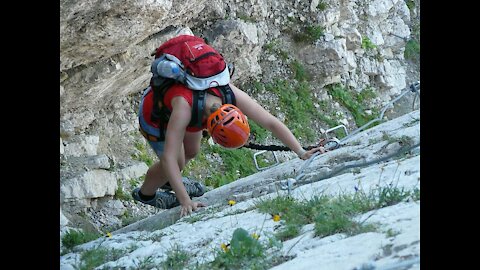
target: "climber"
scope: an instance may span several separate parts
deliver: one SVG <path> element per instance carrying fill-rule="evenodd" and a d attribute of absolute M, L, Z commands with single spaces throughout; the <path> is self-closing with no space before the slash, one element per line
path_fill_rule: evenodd
<path fill-rule="evenodd" d="M 202 130 L 207 129 L 214 142 L 225 148 L 233 149 L 241 147 L 247 142 L 250 132 L 247 117 L 269 131 L 303 160 L 307 160 L 316 152 L 324 153 L 325 149 L 321 147 L 305 150 L 292 133 L 283 123 L 267 111 L 247 94 L 229 82 L 230 76 L 225 85 L 216 85 L 203 91 L 193 90 L 185 84 L 177 80 L 171 81 L 160 95 L 155 90 L 154 78 L 143 94 L 139 111 L 139 117 L 140 131 L 160 159 L 148 169 L 142 187 L 132 190 L 132 195 L 135 200 L 160 208 L 167 209 L 181 205 L 180 217 L 191 214 L 195 210 L 206 205 L 201 202 L 192 201 L 191 197 L 198 197 L 204 194 L 206 188 L 198 182 L 182 177 L 181 173 L 186 164 L 199 153 L 201 144 Z M 174 193 L 157 190 L 160 189 L 174 190 Z M 204 48 L 196 45 L 195 49 Z M 155 118 L 160 114 L 164 114 L 158 117 L 161 121 Z"/>

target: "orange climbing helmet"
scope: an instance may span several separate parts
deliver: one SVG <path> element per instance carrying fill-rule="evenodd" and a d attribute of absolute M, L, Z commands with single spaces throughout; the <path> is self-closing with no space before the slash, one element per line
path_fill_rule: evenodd
<path fill-rule="evenodd" d="M 250 128 L 247 120 L 244 114 L 235 106 L 231 104 L 225 104 L 209 115 L 207 122 L 207 129 L 214 142 L 226 148 L 238 148 L 244 145 L 248 140 L 250 132 Z"/>

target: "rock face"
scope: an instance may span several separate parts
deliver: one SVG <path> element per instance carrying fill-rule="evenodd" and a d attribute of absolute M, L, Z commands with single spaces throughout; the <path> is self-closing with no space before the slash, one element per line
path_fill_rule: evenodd
<path fill-rule="evenodd" d="M 191 265 L 209 263 L 217 256 L 222 243 L 230 243 L 234 230 L 241 228 L 260 236 L 259 241 L 267 247 L 273 236 L 287 226 L 284 221 L 275 221 L 272 216 L 259 210 L 258 203 L 272 198 L 289 196 L 300 201 L 310 201 L 319 196 L 326 195 L 336 198 L 347 195 L 364 194 L 375 189 L 396 191 L 390 194 L 386 192 L 376 194 L 379 199 L 399 191 L 420 191 L 420 155 L 419 151 L 420 131 L 420 111 L 415 111 L 357 134 L 342 142 L 344 146 L 316 157 L 310 163 L 295 159 L 208 192 L 197 200 L 208 203 L 208 207 L 196 212 L 192 216 L 179 219 L 179 206 L 113 232 L 111 237 L 104 237 L 75 247 L 73 251 L 60 257 L 61 269 L 69 269 L 82 265 L 81 254 L 89 250 L 108 249 L 121 255 L 111 260 L 105 260 L 99 267 L 110 269 L 136 269 L 140 263 L 149 269 L 161 266 L 170 255 L 168 247 L 176 245 L 178 249 L 188 251 Z M 294 238 L 283 241 L 266 249 L 265 254 L 276 254 L 284 259 L 278 264 L 267 267 L 274 269 L 312 269 L 321 264 L 328 269 L 362 269 L 367 266 L 384 267 L 401 263 L 408 264 L 409 269 L 419 269 L 420 243 L 420 197 L 411 196 L 390 204 L 381 204 L 374 209 L 355 216 L 353 220 L 365 224 L 375 225 L 375 230 L 357 234 L 335 233 L 323 237 L 316 234 L 316 225 L 307 222 Z M 281 189 L 283 182 L 299 173 L 303 173 L 290 191 Z M 228 200 L 235 200 L 237 204 L 230 206 Z M 352 169 L 338 170 L 348 165 Z"/>
<path fill-rule="evenodd" d="M 407 81 L 419 79 L 419 73 L 407 65 L 404 56 L 406 43 L 412 32 L 412 19 L 419 20 L 419 2 L 409 9 L 407 2 L 398 0 L 338 1 L 331 0 L 293 1 L 239 0 L 151 1 L 113 1 L 109 0 L 79 1 L 61 0 L 60 5 L 60 101 L 61 229 L 87 224 L 100 232 L 105 224 L 118 224 L 121 217 L 125 215 L 122 207 L 134 208 L 137 215 L 150 216 L 156 211 L 121 199 L 123 194 L 140 183 L 148 168 L 148 160 L 141 160 L 149 150 L 138 130 L 137 112 L 140 98 L 150 79 L 151 51 L 176 34 L 189 32 L 204 38 L 236 66 L 232 81 L 237 85 L 272 82 L 279 78 L 294 81 L 295 73 L 291 67 L 299 63 L 311 77 L 309 81 L 316 108 L 323 102 L 333 105 L 321 112 L 330 113 L 341 123 L 351 129 L 356 127 L 354 119 L 326 90 L 329 85 L 340 83 L 346 86 L 351 94 L 361 93 L 367 89 L 373 89 L 377 97 L 369 101 L 365 114 L 371 114 L 373 108 L 389 101 L 407 85 Z M 280 119 L 285 121 L 285 113 L 277 110 L 279 98 L 273 93 L 256 91 L 247 88 L 243 89 Z M 306 33 L 314 39 L 299 42 L 295 40 L 297 33 Z M 406 108 L 395 112 L 397 116 L 411 110 L 411 100 L 402 105 Z M 236 199 L 252 196 L 238 189 Z M 315 122 L 315 127 L 330 128 L 320 119 Z M 253 194 L 260 195 L 270 188 L 260 188 Z M 321 34 L 314 36 L 319 29 Z"/>
<path fill-rule="evenodd" d="M 142 42 L 161 31 L 170 26 L 183 25 L 203 11 L 206 1 L 202 0 L 192 1 L 171 1 L 167 0 L 155 1 L 122 1 L 99 0 L 95 1 L 61 1 L 60 23 L 61 61 L 60 70 L 62 71 L 100 61 L 119 54 L 124 54 L 128 48 Z"/>
<path fill-rule="evenodd" d="M 61 1 L 60 35 L 61 39 L 61 88 L 61 117 L 70 112 L 83 113 L 90 110 L 94 114 L 101 108 L 120 97 L 136 93 L 145 88 L 150 78 L 149 69 L 151 51 L 173 35 L 178 28 L 187 25 L 198 27 L 194 32 L 209 38 L 213 45 L 227 56 L 228 61 L 237 63 L 238 80 L 254 77 L 262 73 L 259 63 L 259 55 L 265 42 L 281 37 L 280 33 L 293 20 L 303 21 L 310 20 L 312 25 L 318 25 L 324 28 L 324 36 L 318 39 L 315 46 L 308 46 L 299 52 L 303 59 L 324 77 L 341 76 L 358 90 L 372 84 L 379 86 L 379 90 L 389 92 L 384 98 L 398 93 L 405 85 L 405 71 L 401 63 L 405 41 L 397 36 L 409 38 L 410 13 L 404 1 L 367 1 L 359 4 L 354 1 L 347 1 L 340 4 L 335 1 L 323 1 L 325 9 L 312 8 L 314 4 L 301 3 L 254 1 L 248 5 L 231 1 L 215 1 L 207 6 L 205 1 L 120 1 Z M 380 61 L 364 62 L 365 54 L 384 59 Z M 362 44 L 366 38 L 375 46 L 367 49 Z M 221 15 L 225 17 L 230 16 L 237 19 L 218 20 Z"/>

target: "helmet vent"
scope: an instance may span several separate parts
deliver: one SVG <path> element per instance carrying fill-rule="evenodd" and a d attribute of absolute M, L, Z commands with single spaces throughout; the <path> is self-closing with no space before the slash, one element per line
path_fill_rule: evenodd
<path fill-rule="evenodd" d="M 230 123 L 234 120 L 234 117 L 229 118 L 226 122 L 225 120 L 224 125 L 228 125 Z"/>

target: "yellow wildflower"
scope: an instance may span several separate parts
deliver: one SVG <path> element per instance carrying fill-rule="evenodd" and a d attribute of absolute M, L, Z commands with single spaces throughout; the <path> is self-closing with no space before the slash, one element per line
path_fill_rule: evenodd
<path fill-rule="evenodd" d="M 106 235 L 106 237 L 112 237 L 112 235 L 109 231 Z"/>
<path fill-rule="evenodd" d="M 227 252 L 229 249 L 229 245 L 231 244 L 227 244 L 223 243 L 222 242 L 221 247 L 224 252 Z"/>
<path fill-rule="evenodd" d="M 251 234 L 251 235 L 253 238 L 258 240 L 260 236 L 258 234 L 254 233 Z"/>
<path fill-rule="evenodd" d="M 237 203 L 233 200 L 229 200 L 228 203 L 231 207 L 232 206 L 236 204 Z"/>
<path fill-rule="evenodd" d="M 280 215 L 273 215 L 273 220 L 276 222 L 280 221 Z"/>

